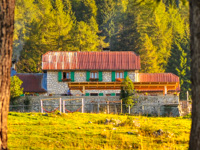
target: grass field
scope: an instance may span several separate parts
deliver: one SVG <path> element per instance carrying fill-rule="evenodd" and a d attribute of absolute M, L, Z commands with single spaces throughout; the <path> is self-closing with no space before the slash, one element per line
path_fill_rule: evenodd
<path fill-rule="evenodd" d="M 10 150 L 15 149 L 45 150 L 68 149 L 132 149 L 154 150 L 163 149 L 171 149 L 169 150 L 178 149 L 187 149 L 188 147 L 190 129 L 191 119 L 163 117 L 154 117 L 132 116 L 117 115 L 95 114 L 84 114 L 80 113 L 66 114 L 58 115 L 60 114 L 52 114 L 45 116 L 39 113 L 9 113 L 8 130 L 8 143 Z"/>

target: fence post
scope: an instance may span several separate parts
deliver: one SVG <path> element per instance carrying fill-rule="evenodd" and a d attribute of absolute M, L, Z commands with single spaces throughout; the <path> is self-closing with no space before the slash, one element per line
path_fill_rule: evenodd
<path fill-rule="evenodd" d="M 90 103 L 90 113 L 93 113 L 93 105 L 94 104 Z"/>
<path fill-rule="evenodd" d="M 115 114 L 117 114 L 117 109 L 116 104 L 114 105 L 115 109 Z"/>
<path fill-rule="evenodd" d="M 122 113 L 122 98 L 121 100 L 121 115 Z"/>
<path fill-rule="evenodd" d="M 109 101 L 107 101 L 107 112 L 109 115 Z"/>
<path fill-rule="evenodd" d="M 42 100 L 40 100 L 41 102 L 41 113 L 43 113 L 43 105 Z"/>
<path fill-rule="evenodd" d="M 158 117 L 160 117 L 160 105 L 158 105 Z"/>
<path fill-rule="evenodd" d="M 60 109 L 60 113 L 62 113 L 62 109 L 61 105 L 62 103 L 62 99 L 60 97 L 60 104 L 59 105 Z"/>
<path fill-rule="evenodd" d="M 84 113 L 84 99 L 82 97 L 82 113 Z"/>
<path fill-rule="evenodd" d="M 65 113 L 65 101 L 63 101 L 63 113 Z"/>
<path fill-rule="evenodd" d="M 130 115 L 130 105 L 128 106 L 129 112 Z"/>
<path fill-rule="evenodd" d="M 99 113 L 99 108 L 100 106 L 98 102 L 97 107 L 97 113 Z"/>
<path fill-rule="evenodd" d="M 144 114 L 144 105 L 142 105 L 142 114 Z"/>

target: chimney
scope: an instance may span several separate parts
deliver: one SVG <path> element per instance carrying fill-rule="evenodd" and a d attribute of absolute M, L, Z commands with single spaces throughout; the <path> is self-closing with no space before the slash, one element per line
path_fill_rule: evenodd
<path fill-rule="evenodd" d="M 12 60 L 12 68 L 15 69 L 16 69 L 15 63 L 16 65 L 16 60 Z"/>
<path fill-rule="evenodd" d="M 103 48 L 103 51 L 110 51 L 110 48 L 108 46 L 107 48 Z"/>

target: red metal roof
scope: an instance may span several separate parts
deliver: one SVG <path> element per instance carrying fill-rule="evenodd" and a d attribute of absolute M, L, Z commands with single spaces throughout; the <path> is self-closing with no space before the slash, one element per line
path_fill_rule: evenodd
<path fill-rule="evenodd" d="M 62 52 L 48 52 L 42 56 L 42 69 L 45 70 L 139 70 L 140 68 L 140 57 L 133 52 L 129 51 L 114 51 L 94 52 L 64 52 L 60 51 Z"/>
<path fill-rule="evenodd" d="M 20 80 L 22 80 L 23 81 L 22 86 L 24 88 L 24 92 L 28 92 L 41 93 L 47 92 L 42 86 L 42 84 L 43 74 L 35 73 L 36 74 L 32 73 L 20 73 L 15 75 L 18 76 Z"/>
<path fill-rule="evenodd" d="M 179 82 L 179 77 L 172 73 L 139 73 L 139 78 L 138 82 Z"/>
<path fill-rule="evenodd" d="M 138 82 L 177 82 L 179 84 L 179 78 L 178 76 L 172 73 L 139 73 L 139 77 Z M 179 87 L 177 87 L 176 91 L 180 91 L 180 85 L 177 86 Z M 142 90 L 145 91 L 149 91 L 147 90 Z M 150 91 L 155 91 L 153 90 L 152 90 Z M 159 91 L 158 89 L 157 91 Z"/>

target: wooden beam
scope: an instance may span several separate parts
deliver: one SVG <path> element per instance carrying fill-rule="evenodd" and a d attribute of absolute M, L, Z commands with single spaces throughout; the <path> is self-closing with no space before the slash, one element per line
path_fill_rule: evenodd
<path fill-rule="evenodd" d="M 120 90 L 122 85 L 121 86 L 121 82 L 71 82 L 67 85 L 72 89 L 76 89 L 80 90 L 84 92 L 87 89 L 96 89 L 107 90 L 109 89 L 114 90 L 112 89 Z M 166 93 L 165 88 L 165 86 L 167 90 L 176 90 L 176 89 L 179 85 L 179 83 L 177 82 L 134 82 L 134 86 L 136 90 L 162 90 L 164 94 Z"/>

